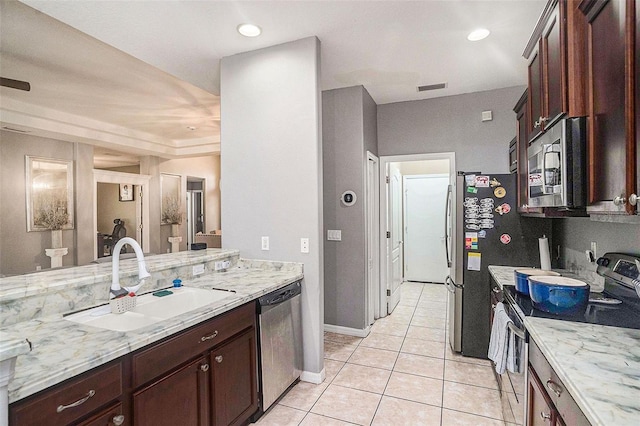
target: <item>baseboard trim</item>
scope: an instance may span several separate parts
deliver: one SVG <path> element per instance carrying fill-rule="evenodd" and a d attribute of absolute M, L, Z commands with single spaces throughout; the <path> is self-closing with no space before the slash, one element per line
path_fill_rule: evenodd
<path fill-rule="evenodd" d="M 302 371 L 301 373 L 300 380 L 306 382 L 312 383 L 314 384 L 318 384 L 322 383 L 325 379 L 326 375 L 325 368 L 323 368 L 320 373 L 315 373 L 307 371 Z"/>
<path fill-rule="evenodd" d="M 324 331 L 347 335 L 352 336 L 364 338 L 368 336 L 371 330 L 371 326 L 368 326 L 364 329 L 358 329 L 328 324 L 324 324 Z"/>

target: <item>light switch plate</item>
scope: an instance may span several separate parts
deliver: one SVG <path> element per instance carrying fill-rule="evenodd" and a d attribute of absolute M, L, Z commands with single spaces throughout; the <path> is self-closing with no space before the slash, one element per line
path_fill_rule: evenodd
<path fill-rule="evenodd" d="M 309 238 L 301 238 L 301 253 L 309 253 Z"/>
<path fill-rule="evenodd" d="M 194 276 L 197 275 L 204 273 L 205 270 L 204 265 L 205 264 L 201 264 L 197 265 L 194 265 L 192 269 L 192 273 Z"/>
<path fill-rule="evenodd" d="M 230 261 L 226 260 L 224 261 L 216 261 L 214 265 L 215 269 L 215 271 L 226 270 L 230 265 Z"/>
<path fill-rule="evenodd" d="M 327 230 L 327 240 L 332 241 L 341 241 L 341 230 Z"/>
<path fill-rule="evenodd" d="M 269 237 L 267 236 L 263 236 L 261 240 L 261 249 L 264 250 L 269 250 Z"/>

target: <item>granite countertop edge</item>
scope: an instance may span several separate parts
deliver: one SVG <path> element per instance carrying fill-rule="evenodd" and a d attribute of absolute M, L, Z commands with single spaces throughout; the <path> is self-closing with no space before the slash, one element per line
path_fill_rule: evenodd
<path fill-rule="evenodd" d="M 210 305 L 152 325 L 127 332 L 110 331 L 68 321 L 59 314 L 20 323 L 0 329 L 2 340 L 0 347 L 0 361 L 17 355 L 15 377 L 9 382 L 9 403 L 15 402 L 153 343 L 224 313 L 303 278 L 302 265 L 298 270 L 266 270 L 262 268 L 236 267 L 222 273 L 213 273 L 183 282 L 185 286 L 231 290 L 229 296 Z"/>

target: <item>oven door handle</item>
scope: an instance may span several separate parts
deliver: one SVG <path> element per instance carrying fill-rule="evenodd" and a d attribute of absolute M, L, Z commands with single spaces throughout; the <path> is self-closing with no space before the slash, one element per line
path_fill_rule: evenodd
<path fill-rule="evenodd" d="M 525 331 L 515 326 L 513 322 L 509 322 L 508 325 L 508 327 L 515 335 L 524 340 L 525 338 Z"/>

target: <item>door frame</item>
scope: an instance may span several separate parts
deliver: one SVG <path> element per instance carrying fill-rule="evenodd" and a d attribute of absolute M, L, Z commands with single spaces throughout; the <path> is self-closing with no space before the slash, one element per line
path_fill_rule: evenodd
<path fill-rule="evenodd" d="M 387 223 L 389 215 L 389 186 L 387 182 L 387 178 L 389 174 L 389 163 L 415 161 L 441 160 L 445 159 L 449 159 L 449 180 L 455 184 L 456 175 L 455 152 L 441 152 L 439 153 L 429 153 L 400 155 L 380 156 L 380 223 L 380 283 L 379 287 L 380 317 L 386 317 L 388 312 L 387 303 L 387 289 L 389 285 L 389 275 L 390 267 L 389 262 L 391 258 L 390 253 L 387 252 Z M 455 203 L 455 194 L 453 194 L 454 198 L 452 201 Z"/>
<path fill-rule="evenodd" d="M 141 218 L 142 229 L 137 222 L 136 227 L 136 240 L 139 241 L 143 251 L 149 249 L 150 240 L 149 237 L 150 222 L 149 217 L 149 211 L 150 175 L 146 175 L 118 172 L 97 169 L 93 169 L 93 231 L 94 239 L 93 250 L 94 260 L 97 260 L 97 244 L 94 242 L 97 234 L 97 187 L 98 183 L 110 183 L 115 184 L 126 183 L 135 185 L 142 188 L 142 192 L 137 192 L 136 203 L 136 219 Z"/>
<path fill-rule="evenodd" d="M 379 177 L 380 173 L 378 157 L 367 150 L 365 158 L 365 211 L 366 231 L 365 235 L 367 255 L 367 262 L 365 275 L 367 284 L 366 299 L 366 316 L 367 326 L 372 325 L 376 318 L 380 318 L 380 293 L 378 289 L 380 285 L 380 262 L 379 243 L 380 233 L 379 229 L 380 225 L 380 184 Z M 374 174 L 372 182 L 369 179 L 370 170 Z"/>

